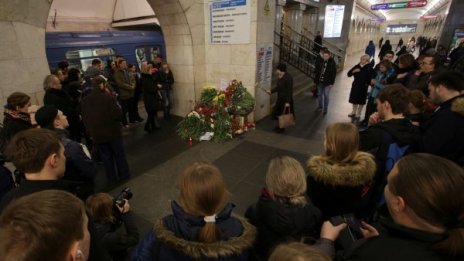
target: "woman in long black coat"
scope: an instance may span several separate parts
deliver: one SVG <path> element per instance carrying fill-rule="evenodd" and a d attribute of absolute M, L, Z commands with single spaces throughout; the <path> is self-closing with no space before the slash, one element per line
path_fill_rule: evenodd
<path fill-rule="evenodd" d="M 290 108 L 290 112 L 295 116 L 293 101 L 293 79 L 290 74 L 286 73 L 286 64 L 279 64 L 277 67 L 276 72 L 279 79 L 278 79 L 276 87 L 267 93 L 270 94 L 277 92 L 277 100 L 275 105 L 273 111 L 272 115 L 273 119 L 277 119 L 281 115 L 282 115 L 287 106 Z M 279 133 L 283 133 L 285 129 L 277 126 L 273 130 Z"/>
<path fill-rule="evenodd" d="M 370 83 L 371 78 L 373 69 L 372 66 L 373 64 L 369 62 L 369 55 L 364 55 L 360 57 L 360 62 L 347 72 L 348 77 L 354 77 L 350 93 L 349 100 L 350 103 L 353 104 L 353 111 L 347 116 L 352 117 L 359 119 L 363 108 L 366 103 L 368 87 Z"/>
<path fill-rule="evenodd" d="M 157 116 L 156 114 L 160 107 L 161 98 L 159 92 L 155 79 L 151 73 L 152 65 L 149 64 L 142 68 L 140 81 L 140 85 L 142 89 L 145 108 L 148 116 L 144 129 L 145 131 L 150 132 L 156 129 L 160 129 L 159 124 L 157 121 Z"/>

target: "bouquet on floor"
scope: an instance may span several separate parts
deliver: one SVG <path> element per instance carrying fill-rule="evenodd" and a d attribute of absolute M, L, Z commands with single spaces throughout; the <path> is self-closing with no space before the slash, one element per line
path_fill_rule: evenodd
<path fill-rule="evenodd" d="M 204 87 L 199 101 L 194 108 L 177 126 L 177 132 L 180 137 L 184 139 L 195 140 L 212 140 L 213 142 L 222 143 L 232 138 L 236 134 L 240 134 L 247 130 L 247 126 L 243 126 L 237 118 L 237 116 L 245 117 L 254 110 L 255 100 L 241 82 L 233 80 L 225 90 L 219 90 L 211 86 Z"/>

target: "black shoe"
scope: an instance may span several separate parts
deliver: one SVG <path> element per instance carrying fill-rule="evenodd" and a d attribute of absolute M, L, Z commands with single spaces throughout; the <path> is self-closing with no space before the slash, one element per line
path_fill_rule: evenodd
<path fill-rule="evenodd" d="M 317 112 L 321 112 L 322 110 L 323 109 L 319 107 L 314 111 Z"/>
<path fill-rule="evenodd" d="M 285 129 L 283 128 L 275 127 L 274 129 L 274 133 L 275 132 L 280 134 L 285 132 Z"/>

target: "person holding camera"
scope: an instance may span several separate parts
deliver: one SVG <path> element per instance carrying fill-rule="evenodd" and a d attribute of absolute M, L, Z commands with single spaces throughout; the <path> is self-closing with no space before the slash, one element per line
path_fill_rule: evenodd
<path fill-rule="evenodd" d="M 100 238 L 106 249 L 114 261 L 125 260 L 129 249 L 137 244 L 139 239 L 139 233 L 132 216 L 128 199 L 123 195 L 126 190 L 124 190 L 121 195 L 114 200 L 108 193 L 99 193 L 89 196 L 86 201 L 86 208 L 88 213 L 94 220 L 98 238 Z M 120 230 L 120 225 L 124 225 L 125 231 Z"/>
<path fill-rule="evenodd" d="M 450 160 L 430 154 L 410 154 L 400 159 L 388 175 L 388 183 L 384 191 L 386 202 L 391 218 L 381 220 L 375 227 L 362 222 L 359 228 L 365 239 L 356 242 L 349 248 L 335 260 L 420 260 L 424 261 L 433 260 L 464 260 L 464 197 L 462 191 L 464 184 L 464 170 Z M 346 229 L 357 229 L 348 224 L 335 225 L 328 221 L 323 224 L 321 232 L 321 238 L 317 246 L 334 257 L 333 241 L 337 239 L 340 233 Z"/>

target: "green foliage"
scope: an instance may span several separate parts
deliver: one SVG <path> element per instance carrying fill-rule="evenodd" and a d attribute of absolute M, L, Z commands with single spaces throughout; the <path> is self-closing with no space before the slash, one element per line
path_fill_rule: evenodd
<path fill-rule="evenodd" d="M 237 87 L 235 89 L 232 96 L 232 103 L 234 107 L 233 110 L 235 114 L 244 115 L 248 114 L 249 113 L 253 110 L 255 104 L 255 100 L 245 87 L 243 86 L 242 82 L 239 82 Z"/>
<path fill-rule="evenodd" d="M 200 136 L 205 132 L 210 130 L 210 128 L 207 123 L 206 125 L 205 122 L 204 117 L 195 112 L 190 112 L 177 126 L 177 134 L 183 139 L 188 139 L 189 137 L 193 139 L 194 140 L 199 140 Z"/>
<path fill-rule="evenodd" d="M 217 111 L 216 116 L 214 122 L 214 126 L 213 130 L 214 132 L 213 141 L 218 143 L 222 143 L 232 138 L 232 127 L 230 121 L 230 117 L 225 108 L 222 108 Z"/>
<path fill-rule="evenodd" d="M 207 87 L 203 88 L 200 99 L 200 103 L 202 104 L 213 105 L 214 101 L 214 99 L 217 95 L 217 91 L 215 88 L 211 87 Z"/>

